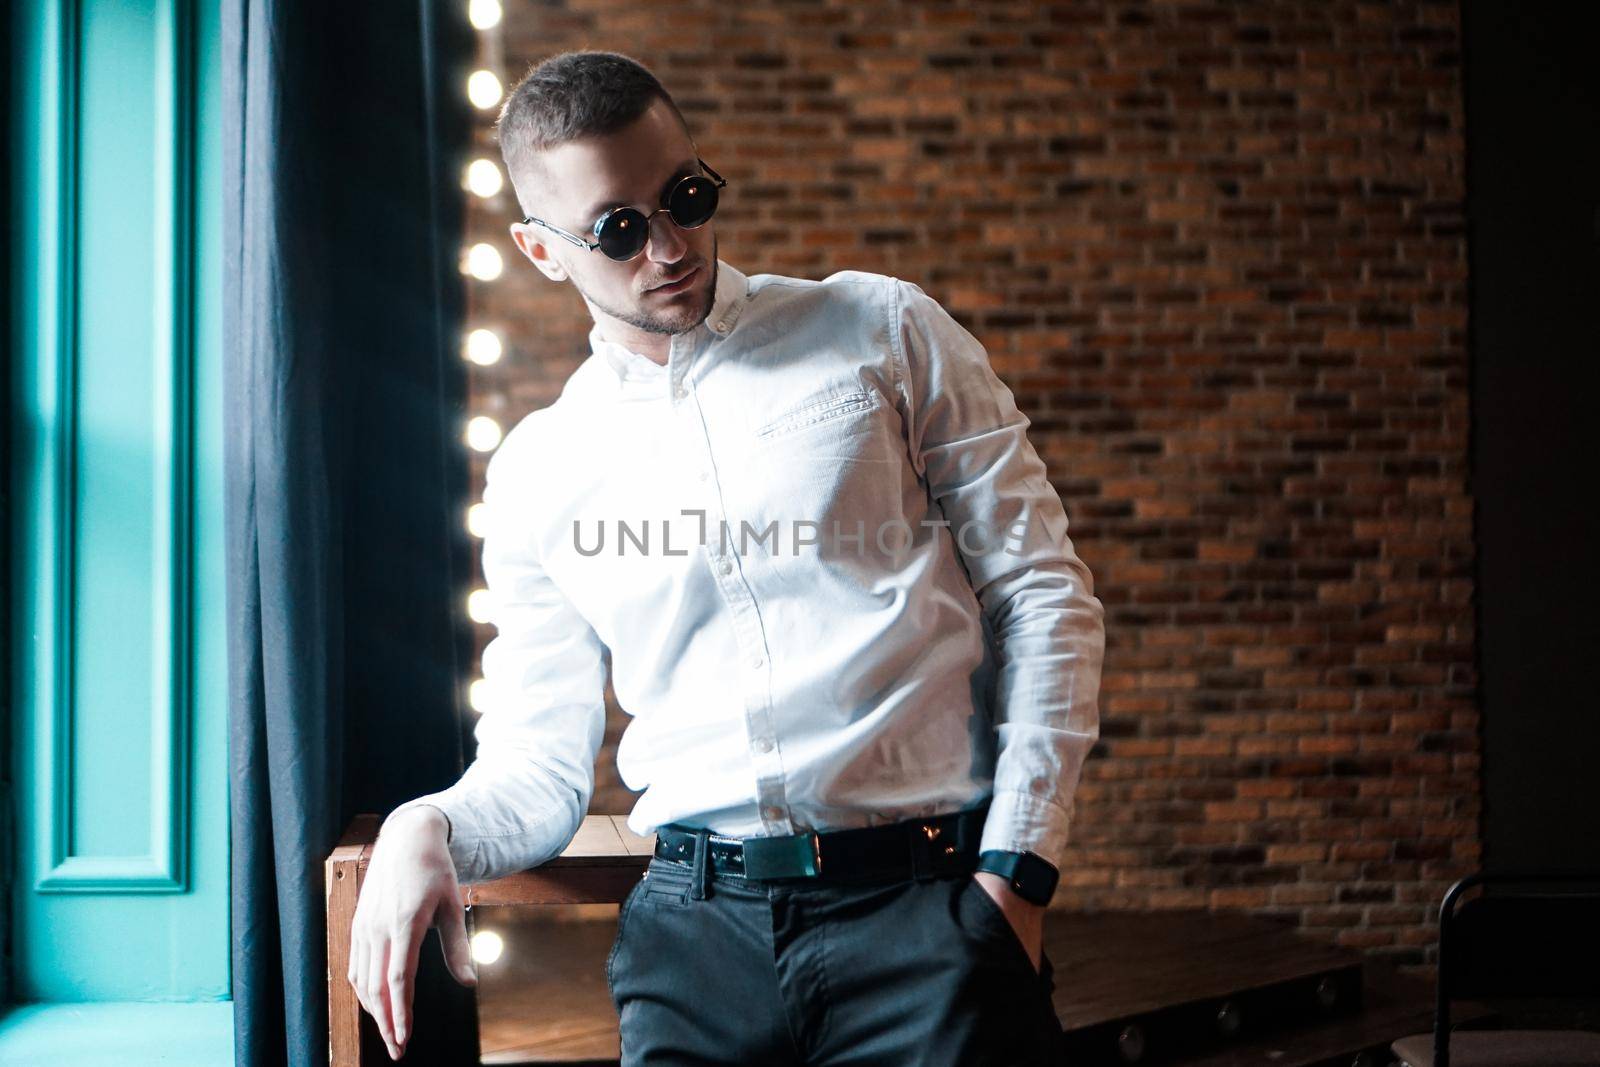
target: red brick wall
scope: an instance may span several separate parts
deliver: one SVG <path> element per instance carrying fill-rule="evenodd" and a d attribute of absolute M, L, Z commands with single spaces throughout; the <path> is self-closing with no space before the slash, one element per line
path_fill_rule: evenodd
<path fill-rule="evenodd" d="M 1311 932 L 1409 964 L 1431 962 L 1436 901 L 1479 858 L 1479 750 L 1474 667 L 1459 32 L 1456 3 L 834 3 L 512 2 L 499 33 L 506 81 L 557 50 L 623 50 L 655 70 L 687 114 L 705 158 L 730 181 L 718 225 L 723 257 L 743 269 L 818 278 L 851 267 L 918 282 L 980 338 L 1027 414 L 1108 613 L 1101 744 L 1083 779 L 1059 906 L 1238 908 L 1290 918 Z M 504 227 L 516 212 L 509 190 L 470 208 L 469 233 L 500 247 L 509 269 L 498 282 L 471 284 L 471 321 L 503 332 L 507 358 L 473 373 L 473 408 L 510 423 L 549 400 L 587 352 L 583 301 L 518 258 Z M 629 810 L 608 748 L 594 811 Z M 498 160 L 485 113 L 480 152 Z"/>

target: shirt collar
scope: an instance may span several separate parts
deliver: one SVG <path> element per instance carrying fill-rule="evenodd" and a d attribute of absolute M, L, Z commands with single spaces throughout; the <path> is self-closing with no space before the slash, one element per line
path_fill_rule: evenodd
<path fill-rule="evenodd" d="M 696 329 L 705 329 L 719 338 L 728 336 L 735 327 L 748 297 L 748 276 L 718 257 L 716 287 L 711 309 L 706 318 Z M 601 356 L 619 379 L 658 377 L 667 373 L 667 368 L 617 342 L 601 338 L 599 324 L 595 322 L 589 333 L 591 351 Z"/>

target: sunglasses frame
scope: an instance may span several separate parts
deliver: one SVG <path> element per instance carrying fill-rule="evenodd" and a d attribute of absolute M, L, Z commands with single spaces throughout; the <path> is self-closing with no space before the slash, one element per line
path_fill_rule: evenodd
<path fill-rule="evenodd" d="M 714 183 L 713 188 L 720 189 L 727 186 L 729 182 L 697 156 L 695 160 L 706 173 L 702 175 L 686 175 L 673 185 L 663 196 L 662 206 L 644 216 L 644 231 L 647 235 L 646 240 L 632 255 L 622 260 L 611 259 L 615 262 L 627 262 L 638 257 L 647 246 L 650 223 L 656 213 L 667 211 L 674 224 L 682 226 L 671 214 L 668 204 L 684 182 L 698 180 L 708 176 Z M 600 250 L 601 246 L 598 236 L 608 219 L 615 213 L 626 210 L 637 210 L 625 205 L 607 211 L 599 217 L 593 225 L 591 231 L 596 236 L 596 240 L 590 241 L 576 234 L 532 216 L 525 217 L 521 220 L 524 225 L 539 225 L 556 233 L 567 240 L 590 251 Z M 696 226 L 683 228 L 690 229 L 704 226 L 704 221 Z"/>

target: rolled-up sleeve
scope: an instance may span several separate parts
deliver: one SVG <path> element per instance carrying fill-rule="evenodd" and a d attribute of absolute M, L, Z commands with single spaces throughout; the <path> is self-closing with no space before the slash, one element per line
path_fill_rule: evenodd
<path fill-rule="evenodd" d="M 994 792 L 979 848 L 1037 852 L 1059 868 L 1074 810 L 1074 797 L 1084 763 L 1099 734 L 1098 700 L 1105 639 L 1103 603 L 1094 595 L 1093 577 L 1068 537 L 1068 518 L 1042 461 L 1026 437 L 1029 420 L 1018 408 L 1011 390 L 995 375 L 982 344 L 915 283 L 895 280 L 892 334 L 911 461 L 943 515 L 993 636 L 996 676 L 993 722 L 998 737 Z"/>
<path fill-rule="evenodd" d="M 544 570 L 536 550 L 536 494 L 526 464 L 537 458 L 520 426 L 508 434 L 486 468 L 483 502 L 483 566 L 496 633 L 482 655 L 485 706 L 475 727 L 477 756 L 454 786 L 407 802 L 395 810 L 426 804 L 442 810 L 450 822 L 449 850 L 462 883 L 484 881 L 541 864 L 559 854 L 575 835 L 593 795 L 595 764 L 605 730 L 603 643 Z"/>

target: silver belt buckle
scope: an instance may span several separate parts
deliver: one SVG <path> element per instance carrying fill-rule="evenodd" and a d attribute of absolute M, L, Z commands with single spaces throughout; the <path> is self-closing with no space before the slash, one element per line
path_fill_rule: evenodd
<path fill-rule="evenodd" d="M 769 879 L 803 877 L 815 877 L 821 873 L 820 841 L 815 831 L 807 831 L 800 834 L 769 837 L 744 838 L 742 846 L 744 877 L 755 879 Z"/>

